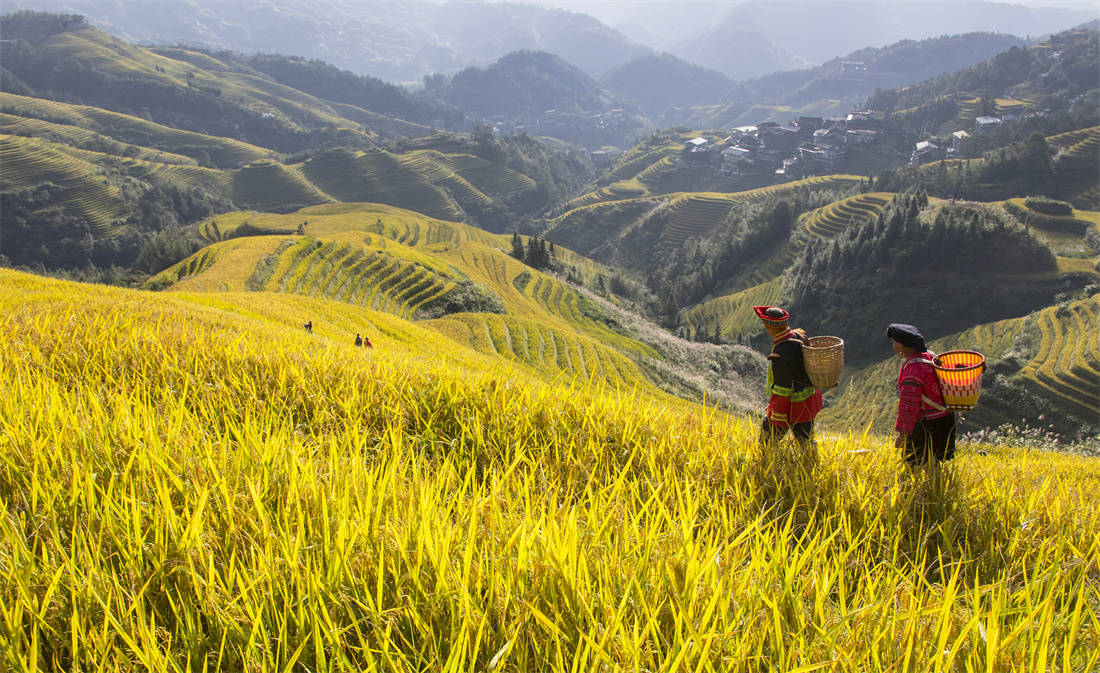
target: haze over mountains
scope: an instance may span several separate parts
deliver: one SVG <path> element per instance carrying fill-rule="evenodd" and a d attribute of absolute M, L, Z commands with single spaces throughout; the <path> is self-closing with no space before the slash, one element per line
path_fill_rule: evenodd
<path fill-rule="evenodd" d="M 772 3 L 636 3 L 613 15 L 607 2 L 591 4 L 591 11 L 622 19 L 622 31 L 587 14 L 526 4 L 471 2 L 356 2 L 352 0 L 239 0 L 183 0 L 151 3 L 144 0 L 14 0 L 5 9 L 31 9 L 83 14 L 91 24 L 130 42 L 165 44 L 181 43 L 215 49 L 286 54 L 318 59 L 357 73 L 400 82 L 418 81 L 429 73 L 452 73 L 471 65 L 486 65 L 506 54 L 523 49 L 552 52 L 596 78 L 654 49 L 721 72 L 736 80 L 817 64 L 869 46 L 883 46 L 897 41 L 976 31 L 993 31 L 1031 37 L 1066 29 L 1096 17 L 1095 10 L 1072 8 L 1036 8 L 992 2 L 814 2 L 807 0 Z"/>

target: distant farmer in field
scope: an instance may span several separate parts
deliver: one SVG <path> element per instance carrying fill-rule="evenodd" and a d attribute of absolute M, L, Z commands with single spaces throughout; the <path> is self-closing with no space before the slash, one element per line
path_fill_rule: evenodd
<path fill-rule="evenodd" d="M 304 324 L 304 327 L 307 332 L 308 333 L 312 333 L 312 322 L 310 319 L 310 321 Z"/>
<path fill-rule="evenodd" d="M 368 337 L 364 337 L 363 345 L 367 348 L 369 349 L 373 349 L 373 345 L 369 338 L 369 335 Z"/>
<path fill-rule="evenodd" d="M 357 333 L 355 339 L 355 347 L 359 347 L 363 346 L 364 341 L 363 340 L 359 333 Z"/>
<path fill-rule="evenodd" d="M 895 443 L 896 447 L 904 450 L 907 464 L 912 467 L 951 459 L 955 452 L 955 415 L 945 407 L 941 387 L 933 365 L 934 354 L 927 350 L 923 337 L 915 326 L 895 323 L 888 326 L 886 336 L 891 339 L 894 351 L 903 361 L 897 380 L 899 400 L 895 429 L 898 434 Z"/>
<path fill-rule="evenodd" d="M 789 328 L 789 313 L 781 308 L 766 306 L 755 306 L 754 310 L 773 340 L 773 344 L 768 359 L 766 390 L 770 397 L 759 440 L 761 445 L 768 445 L 781 439 L 788 431 L 792 431 L 797 442 L 803 449 L 816 448 L 813 430 L 813 420 L 823 407 L 822 393 L 811 384 L 804 367 L 801 346 L 807 339 L 804 330 Z"/>

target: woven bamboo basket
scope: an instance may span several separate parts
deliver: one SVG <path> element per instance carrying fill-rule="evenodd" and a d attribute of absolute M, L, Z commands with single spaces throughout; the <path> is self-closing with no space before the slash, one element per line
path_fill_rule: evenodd
<path fill-rule="evenodd" d="M 933 365 L 941 385 L 945 406 L 952 411 L 970 411 L 976 404 L 981 391 L 982 376 L 985 369 L 985 358 L 981 353 L 969 350 L 946 351 L 933 359 Z"/>
<path fill-rule="evenodd" d="M 805 370 L 815 388 L 825 390 L 837 387 L 844 364 L 844 340 L 834 336 L 816 336 L 809 338 L 807 343 L 802 345 L 802 351 Z"/>

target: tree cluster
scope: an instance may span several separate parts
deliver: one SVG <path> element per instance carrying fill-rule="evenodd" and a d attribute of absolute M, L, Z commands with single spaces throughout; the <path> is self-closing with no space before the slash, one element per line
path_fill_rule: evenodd
<path fill-rule="evenodd" d="M 995 209 L 971 205 L 945 205 L 929 208 L 927 194 L 918 191 L 900 195 L 877 219 L 851 226 L 831 241 L 809 241 L 784 281 L 784 302 L 800 324 L 812 333 L 837 335 L 846 339 L 848 356 L 854 361 L 881 356 L 887 346 L 882 338 L 886 325 L 893 322 L 916 324 L 930 340 L 986 322 L 1022 315 L 1050 304 L 1057 293 L 1067 289 L 1057 275 L 1054 257 L 1049 249 L 1015 223 L 1004 219 Z"/>
<path fill-rule="evenodd" d="M 517 231 L 512 238 L 512 256 L 531 267 L 542 270 L 558 270 L 561 265 L 555 258 L 555 248 L 554 243 L 537 236 L 530 237 L 525 246 Z"/>

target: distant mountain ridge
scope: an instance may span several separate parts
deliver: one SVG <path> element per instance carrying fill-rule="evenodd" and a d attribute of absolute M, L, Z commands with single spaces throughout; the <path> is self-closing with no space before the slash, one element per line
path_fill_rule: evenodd
<path fill-rule="evenodd" d="M 838 108 L 846 110 L 862 106 L 866 98 L 880 89 L 889 89 L 915 84 L 944 73 L 952 73 L 971 66 L 1024 43 L 1020 37 L 994 33 L 968 33 L 919 40 L 904 40 L 881 48 L 867 47 L 812 68 L 773 73 L 762 77 L 736 82 L 723 94 L 724 102 L 709 109 L 701 109 L 670 122 L 698 125 L 745 124 L 768 120 L 755 106 L 773 106 L 798 110 L 787 115 L 819 115 Z M 759 115 L 755 118 L 747 117 L 745 113 Z"/>
<path fill-rule="evenodd" d="M 595 80 L 557 56 L 549 53 L 523 50 L 511 53 L 485 68 L 469 67 L 452 76 L 447 84 L 433 92 L 444 100 L 462 108 L 483 115 L 527 115 L 540 114 L 547 110 L 556 109 L 566 112 L 598 112 L 607 110 L 622 104 L 611 97 Z"/>
<path fill-rule="evenodd" d="M 889 44 L 907 39 L 918 40 L 942 35 L 983 31 L 1035 37 L 1069 29 L 1097 17 L 1097 12 L 1070 8 L 1034 7 L 999 2 L 934 0 L 928 1 L 901 0 L 893 2 L 870 2 L 858 0 L 839 0 L 825 4 L 809 0 L 788 0 L 777 2 L 753 1 L 734 6 L 722 21 L 719 29 L 754 31 L 777 46 L 811 63 L 822 63 L 831 59 L 869 46 Z"/>
<path fill-rule="evenodd" d="M 689 63 L 669 53 L 643 55 L 609 73 L 600 80 L 608 89 L 634 100 L 651 117 L 657 117 L 673 106 L 684 106 L 717 103 L 734 84 L 720 71 Z"/>
<path fill-rule="evenodd" d="M 554 52 L 595 77 L 650 50 L 587 15 L 524 4 L 471 2 L 377 1 L 360 3 L 353 0 L 268 0 L 157 2 L 142 0 L 14 0 L 5 4 L 5 11 L 22 9 L 83 14 L 91 24 L 128 42 L 190 45 L 252 53 L 278 53 L 323 60 L 340 68 L 394 82 L 417 81 L 430 72 L 452 73 L 472 64 L 488 64 L 510 52 L 526 49 Z"/>

